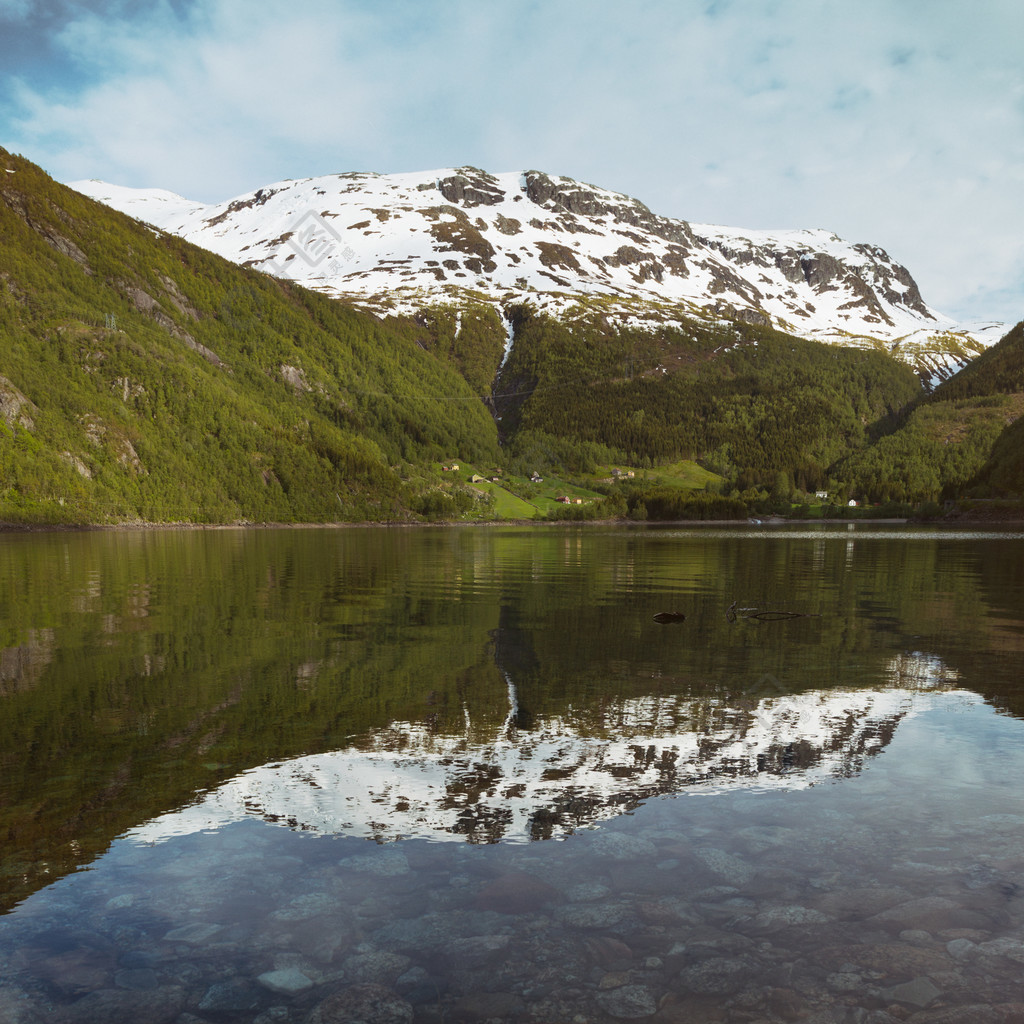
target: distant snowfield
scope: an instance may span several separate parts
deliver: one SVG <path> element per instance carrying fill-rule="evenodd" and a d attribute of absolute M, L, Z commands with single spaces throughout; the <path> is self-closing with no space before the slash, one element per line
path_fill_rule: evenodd
<path fill-rule="evenodd" d="M 798 336 L 884 348 L 942 379 L 1006 332 L 1001 322 L 961 324 L 925 305 L 909 272 L 876 246 L 850 243 L 824 230 L 756 231 L 690 223 L 658 216 L 634 199 L 592 186 L 532 171 L 492 174 L 470 168 L 387 175 L 352 173 L 278 182 L 222 203 L 202 204 L 161 189 L 132 189 L 97 181 L 73 181 L 71 188 L 226 258 L 326 293 L 355 300 L 378 314 L 411 313 L 428 304 L 458 300 L 468 293 L 499 308 L 524 299 L 558 316 L 589 296 L 604 296 L 611 316 L 633 318 L 634 323 L 665 324 L 682 315 L 733 316 L 769 323 Z"/>

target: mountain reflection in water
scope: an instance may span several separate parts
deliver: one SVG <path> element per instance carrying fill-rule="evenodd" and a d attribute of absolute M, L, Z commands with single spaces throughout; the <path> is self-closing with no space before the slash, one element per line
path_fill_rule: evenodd
<path fill-rule="evenodd" d="M 814 1021 L 818 1024 L 1009 1023 L 1024 1004 L 1024 682 L 1024 535 L 808 525 L 777 530 L 624 528 L 222 531 L 0 537 L 0 901 L 0 1021 L 22 1024 L 301 1024 L 377 1019 L 410 1024 L 646 1020 L 658 1024 Z M 775 622 L 728 614 L 748 607 L 794 613 Z M 687 616 L 668 626 L 653 617 L 668 608 Z"/>
<path fill-rule="evenodd" d="M 562 837 L 637 807 L 645 799 L 691 788 L 712 793 L 728 787 L 798 788 L 852 775 L 889 743 L 900 721 L 922 705 L 922 695 L 950 689 L 956 677 L 936 659 L 914 654 L 894 661 L 889 674 L 897 685 L 885 690 L 834 690 L 755 697 L 732 705 L 672 696 L 649 696 L 606 702 L 600 722 L 585 732 L 570 716 L 535 722 L 529 731 L 517 728 L 518 701 L 515 683 L 508 678 L 509 711 L 501 729 L 484 739 L 466 711 L 464 732 L 439 735 L 419 723 L 397 722 L 343 749 L 251 768 L 190 805 L 130 830 L 129 839 L 151 842 L 221 827 L 249 816 L 301 831 L 369 838 L 382 842 L 409 838 L 480 843 L 529 841 Z M 754 689 L 773 689 L 779 683 L 767 674 Z"/>

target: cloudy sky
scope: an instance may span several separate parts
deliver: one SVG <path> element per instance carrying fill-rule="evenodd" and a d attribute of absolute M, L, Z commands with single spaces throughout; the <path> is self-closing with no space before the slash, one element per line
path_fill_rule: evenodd
<path fill-rule="evenodd" d="M 532 168 L 569 176 L 636 196 L 657 212 L 698 222 L 757 228 L 824 227 L 850 240 L 880 244 L 913 272 L 928 303 L 951 316 L 1017 322 L 1024 314 L 1024 3 L 1013 0 L 509 0 L 0 0 L 0 144 L 35 161 L 61 181 L 92 177 L 136 187 L 159 186 L 205 202 L 225 199 L 281 179 L 352 170 L 396 172 L 472 164 L 494 172 Z"/>

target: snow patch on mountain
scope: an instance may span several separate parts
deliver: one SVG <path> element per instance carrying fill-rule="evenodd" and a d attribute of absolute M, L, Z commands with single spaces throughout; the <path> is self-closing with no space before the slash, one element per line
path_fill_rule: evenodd
<path fill-rule="evenodd" d="M 676 322 L 681 316 L 726 317 L 771 325 L 794 334 L 831 342 L 884 348 L 918 366 L 923 376 L 941 380 L 1002 335 L 1003 325 L 964 326 L 926 306 L 910 273 L 876 245 L 850 243 L 825 230 L 758 231 L 697 224 L 657 215 L 636 199 L 567 178 L 531 171 L 496 174 L 467 167 L 401 174 L 349 173 L 278 182 L 218 204 L 201 204 L 163 190 L 123 188 L 98 181 L 72 182 L 76 190 L 234 261 L 361 304 L 379 314 L 411 314 L 426 305 L 472 296 L 502 308 L 524 300 L 559 317 L 592 297 L 602 297 L 611 315 L 655 325 Z"/>

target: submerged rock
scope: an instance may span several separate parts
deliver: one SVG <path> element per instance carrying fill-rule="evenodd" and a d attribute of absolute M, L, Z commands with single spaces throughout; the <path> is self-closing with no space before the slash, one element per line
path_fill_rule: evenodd
<path fill-rule="evenodd" d="M 414 951 L 442 949 L 451 944 L 455 939 L 497 933 L 502 927 L 502 917 L 491 912 L 450 911 L 441 913 L 432 913 L 415 918 L 392 920 L 376 931 L 375 942 L 378 947 L 394 951 Z"/>
<path fill-rule="evenodd" d="M 403 973 L 395 982 L 396 990 L 408 1001 L 414 1005 L 424 1003 L 435 1002 L 446 991 L 447 985 L 446 980 L 432 976 L 422 967 L 416 966 Z"/>
<path fill-rule="evenodd" d="M 634 957 L 631 948 L 619 939 L 611 936 L 594 936 L 585 940 L 585 947 L 591 959 L 597 964 L 609 970 L 620 970 L 627 969 L 632 963 Z"/>
<path fill-rule="evenodd" d="M 941 992 L 928 977 L 920 977 L 911 981 L 883 990 L 882 995 L 889 1000 L 920 1008 L 925 1008 L 941 996 Z"/>
<path fill-rule="evenodd" d="M 43 1018 L 36 1011 L 27 994 L 19 990 L 6 986 L 0 988 L 0 1019 L 7 1024 L 43 1024 Z"/>
<path fill-rule="evenodd" d="M 727 995 L 737 992 L 745 984 L 749 984 L 754 970 L 754 963 L 747 957 L 712 957 L 685 968 L 679 973 L 678 980 L 685 990 L 703 995 Z"/>
<path fill-rule="evenodd" d="M 453 1006 L 453 1016 L 458 1021 L 509 1021 L 521 1016 L 525 1013 L 525 1004 L 519 996 L 509 992 L 477 992 L 460 997 Z"/>
<path fill-rule="evenodd" d="M 324 914 L 328 914 L 336 911 L 338 906 L 338 899 L 329 893 L 314 892 L 300 895 L 294 898 L 287 903 L 270 914 L 272 920 L 286 922 L 295 922 L 309 920 Z"/>
<path fill-rule="evenodd" d="M 831 919 L 820 911 L 797 905 L 769 907 L 763 910 L 754 917 L 753 924 L 756 928 L 776 929 L 801 925 L 826 923 Z"/>
<path fill-rule="evenodd" d="M 561 893 L 554 887 L 526 872 L 508 872 L 495 879 L 483 888 L 477 895 L 474 902 L 479 909 L 495 911 L 504 914 L 522 914 L 534 912 L 544 906 L 562 899 Z"/>
<path fill-rule="evenodd" d="M 150 991 L 159 987 L 159 974 L 151 968 L 142 967 L 140 968 L 129 968 L 117 971 L 114 976 L 115 985 L 119 988 L 140 991 Z"/>
<path fill-rule="evenodd" d="M 949 941 L 946 945 L 947 952 L 956 960 L 963 961 L 969 960 L 977 955 L 978 951 L 978 946 L 970 940 L 965 938 L 959 938 Z"/>
<path fill-rule="evenodd" d="M 256 1008 L 260 1001 L 259 991 L 248 981 L 240 979 L 232 979 L 228 981 L 216 983 L 209 988 L 198 1005 L 199 1010 L 220 1013 L 251 1010 Z"/>
<path fill-rule="evenodd" d="M 171 1024 L 177 1020 L 185 1005 L 185 991 L 178 986 L 167 986 L 155 990 L 142 992 L 111 989 L 103 989 L 90 993 L 69 1006 L 41 1018 L 52 1024 L 161 1024 Z"/>
<path fill-rule="evenodd" d="M 641 1019 L 652 1015 L 657 1012 L 657 998 L 646 986 L 631 984 L 599 992 L 596 997 L 597 1002 L 603 1010 L 612 1016 L 621 1019 Z"/>
<path fill-rule="evenodd" d="M 355 985 L 333 994 L 313 1008 L 303 1024 L 376 1024 L 411 1024 L 414 1012 L 412 1005 L 391 989 L 375 984 Z"/>
<path fill-rule="evenodd" d="M 197 922 L 173 929 L 164 935 L 164 941 L 181 942 L 193 945 L 203 945 L 218 933 L 222 931 L 222 926 L 203 922 Z"/>
<path fill-rule="evenodd" d="M 928 932 L 936 932 L 952 928 L 983 928 L 989 925 L 989 921 L 982 915 L 976 912 L 962 908 L 959 904 L 947 898 L 939 896 L 928 896 L 908 901 L 884 911 L 876 916 L 875 921 L 897 926 L 902 930 L 922 930 Z"/>
<path fill-rule="evenodd" d="M 280 994 L 293 995 L 306 991 L 313 987 L 313 982 L 302 972 L 296 968 L 288 968 L 279 970 L 270 971 L 260 975 L 256 979 L 258 983 L 272 992 Z"/>
<path fill-rule="evenodd" d="M 446 950 L 453 960 L 463 968 L 478 968 L 501 957 L 506 951 L 510 942 L 510 936 L 504 934 L 476 936 L 454 940 Z"/>
<path fill-rule="evenodd" d="M 1019 964 L 1024 964 L 1024 941 L 1011 937 L 1006 937 L 980 943 L 977 948 L 980 953 L 986 956 L 998 956 L 1007 958 Z"/>
<path fill-rule="evenodd" d="M 654 858 L 657 854 L 657 847 L 648 840 L 643 837 L 615 831 L 600 833 L 593 841 L 593 849 L 598 855 L 618 861 L 636 858 Z"/>
<path fill-rule="evenodd" d="M 554 915 L 556 920 L 563 925 L 571 928 L 588 929 L 601 929 L 610 928 L 620 923 L 626 917 L 626 908 L 619 904 L 572 904 L 558 909 Z"/>
<path fill-rule="evenodd" d="M 729 881 L 741 885 L 747 884 L 755 875 L 755 869 L 741 858 L 720 849 L 712 848 L 703 848 L 696 851 L 696 855 L 712 872 Z"/>
<path fill-rule="evenodd" d="M 691 903 L 683 898 L 675 896 L 665 896 L 658 899 L 643 902 L 638 904 L 638 912 L 642 921 L 647 924 L 659 926 L 673 926 L 683 924 L 695 924 L 699 922 L 699 917 L 694 911 Z"/>
<path fill-rule="evenodd" d="M 407 970 L 411 962 L 409 957 L 391 952 L 376 950 L 359 952 L 346 959 L 342 964 L 345 980 L 356 983 L 392 983 Z"/>
<path fill-rule="evenodd" d="M 409 862 L 404 852 L 396 850 L 387 850 L 382 852 L 365 855 L 357 855 L 349 857 L 340 863 L 344 869 L 383 877 L 394 877 L 408 874 L 410 870 Z"/>
<path fill-rule="evenodd" d="M 571 886 L 565 893 L 567 899 L 573 903 L 581 903 L 596 902 L 606 898 L 611 895 L 611 889 L 607 886 L 598 882 L 584 882 Z"/>

